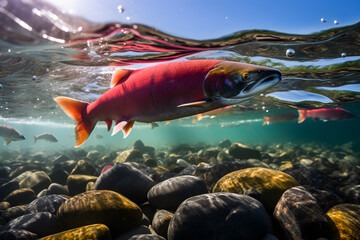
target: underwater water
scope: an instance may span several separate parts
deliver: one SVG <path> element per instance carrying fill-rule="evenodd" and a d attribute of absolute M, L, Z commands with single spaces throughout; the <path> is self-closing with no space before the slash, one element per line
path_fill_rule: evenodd
<path fill-rule="evenodd" d="M 162 1 L 154 1 L 138 7 L 134 1 L 109 1 L 102 3 L 78 1 L 0 0 L 0 124 L 9 126 L 20 132 L 25 138 L 5 146 L 6 137 L 0 130 L 0 166 L 6 173 L 0 176 L 0 186 L 12 180 L 11 174 L 17 167 L 33 164 L 50 176 L 54 172 L 53 165 L 58 156 L 64 155 L 77 162 L 83 158 L 94 166 L 96 171 L 90 174 L 79 171 L 83 175 L 99 176 L 102 168 L 115 162 L 131 162 L 156 182 L 172 177 L 190 166 L 202 169 L 200 162 L 207 163 L 210 168 L 219 164 L 230 164 L 228 168 L 234 170 L 244 169 L 235 162 L 258 158 L 263 163 L 247 161 L 248 167 L 264 167 L 291 174 L 302 185 L 310 185 L 319 190 L 329 191 L 328 198 L 310 191 L 329 206 L 321 206 L 324 213 L 337 204 L 349 204 L 360 217 L 359 179 L 360 153 L 360 20 L 356 13 L 360 6 L 355 3 L 352 10 L 348 7 L 334 9 L 341 3 L 316 6 L 301 18 L 296 5 L 273 4 L 272 14 L 266 11 L 270 6 L 261 0 L 256 15 L 256 3 L 244 3 L 250 10 L 235 11 L 241 3 L 225 4 L 218 7 L 210 0 L 208 8 L 201 4 L 184 1 L 181 6 L 176 3 L 167 5 Z M 74 148 L 75 142 L 74 123 L 53 99 L 59 96 L 69 97 L 88 102 L 93 102 L 109 90 L 113 72 L 117 69 L 140 69 L 154 65 L 187 60 L 220 60 L 247 63 L 274 68 L 282 72 L 282 81 L 273 87 L 245 102 L 213 112 L 153 124 L 136 122 L 129 136 L 124 139 L 122 133 L 111 136 L 104 122 L 99 122 L 84 144 L 78 148 Z M 272 232 L 278 239 L 306 239 L 307 231 L 318 233 L 317 237 L 328 237 L 332 239 L 360 239 L 360 232 L 345 230 L 340 235 L 352 234 L 353 238 L 332 238 L 322 225 L 321 230 L 300 228 L 299 233 L 293 233 L 284 226 L 283 219 L 279 217 L 280 227 Z M 139 150 L 143 155 L 134 159 L 120 157 L 123 152 L 134 148 L 139 138 L 141 143 L 154 148 L 153 152 Z M 232 151 L 234 143 L 241 143 L 259 152 L 259 157 L 242 158 Z M 53 143 L 39 139 L 34 144 L 34 136 L 50 132 L 58 141 Z M 318 174 L 306 183 L 296 177 L 302 171 L 313 171 Z M 165 237 L 169 239 L 192 239 L 175 229 Z M 191 175 L 204 178 L 209 191 L 212 191 L 216 182 L 198 172 Z M 247 22 L 236 21 L 239 12 L 248 18 Z M 40 238 L 61 231 L 55 230 L 47 233 L 36 233 Z M 10 220 L 4 217 L 0 224 L 6 229 Z M 324 217 L 316 215 L 311 221 L 325 222 Z M 232 171 L 228 171 L 214 174 L 216 180 Z M 229 139 L 230 145 L 218 146 L 224 139 Z M 145 164 L 149 157 L 155 160 L 155 165 Z M 269 206 L 264 203 L 266 211 L 271 212 L 275 206 Z M 109 226 L 113 237 L 120 234 Z M 218 239 L 233 239 L 226 236 L 216 235 Z M 96 151 L 96 157 L 91 157 L 90 151 Z M 194 239 L 202 239 L 201 235 L 193 235 Z M 315 14 L 314 9 L 323 9 Z M 277 13 L 286 10 L 283 16 Z M 297 219 L 304 215 L 297 213 Z M 359 222 L 352 222 L 360 228 Z M 70 182 L 60 182 L 65 186 Z M 315 181 L 323 182 L 316 186 Z M 229 158 L 224 158 L 221 152 Z"/>

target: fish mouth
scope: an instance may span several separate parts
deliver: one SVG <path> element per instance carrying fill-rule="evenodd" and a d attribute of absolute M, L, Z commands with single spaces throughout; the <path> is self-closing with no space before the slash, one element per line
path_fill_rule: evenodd
<path fill-rule="evenodd" d="M 281 73 L 277 71 L 274 73 L 269 73 L 262 77 L 260 79 L 249 84 L 241 91 L 242 95 L 248 96 L 252 96 L 265 91 L 271 88 L 275 85 L 281 81 Z"/>

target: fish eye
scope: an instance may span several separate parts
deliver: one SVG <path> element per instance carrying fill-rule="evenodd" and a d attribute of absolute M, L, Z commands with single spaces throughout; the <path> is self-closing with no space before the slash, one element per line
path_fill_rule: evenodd
<path fill-rule="evenodd" d="M 244 82 L 249 82 L 251 80 L 251 76 L 248 74 L 246 73 L 242 75 L 242 78 Z"/>

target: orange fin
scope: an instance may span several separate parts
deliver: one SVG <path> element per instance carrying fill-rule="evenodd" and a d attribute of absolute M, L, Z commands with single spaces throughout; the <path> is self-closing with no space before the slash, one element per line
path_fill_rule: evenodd
<path fill-rule="evenodd" d="M 303 123 L 301 122 L 305 121 L 306 117 L 306 110 L 298 110 L 299 114 L 298 123 Z"/>
<path fill-rule="evenodd" d="M 112 120 L 105 120 L 105 122 L 107 125 L 107 129 L 109 132 L 112 126 Z"/>
<path fill-rule="evenodd" d="M 176 107 L 180 107 L 195 106 L 200 106 L 209 102 L 205 100 L 206 101 L 200 101 L 187 103 L 179 105 Z"/>
<path fill-rule="evenodd" d="M 68 116 L 72 118 L 77 126 L 75 128 L 75 136 L 76 142 L 75 147 L 78 147 L 82 145 L 86 140 L 89 136 L 96 124 L 96 123 L 97 122 L 93 123 L 88 119 L 86 119 L 86 115 L 82 113 L 85 108 L 89 105 L 89 103 L 82 101 L 77 100 L 66 97 L 56 97 L 54 99 Z"/>
<path fill-rule="evenodd" d="M 6 143 L 5 141 L 4 146 L 6 146 L 10 144 L 11 142 L 11 140 L 6 140 Z"/>
<path fill-rule="evenodd" d="M 269 125 L 270 123 L 270 117 L 264 117 L 264 120 L 262 124 L 264 126 L 265 125 Z"/>
<path fill-rule="evenodd" d="M 125 138 L 127 137 L 131 130 L 134 123 L 134 121 L 123 121 L 119 120 L 115 122 L 117 123 L 116 124 L 113 130 L 113 132 L 111 136 L 115 135 L 115 134 L 121 130 L 123 131 L 124 137 Z"/>
<path fill-rule="evenodd" d="M 123 138 L 126 138 L 129 134 L 130 133 L 135 121 L 131 121 L 129 122 L 122 128 L 123 134 L 124 135 Z"/>
<path fill-rule="evenodd" d="M 131 74 L 134 70 L 130 69 L 117 69 L 114 73 L 112 77 L 112 79 L 110 85 L 111 88 L 127 80 L 127 79 Z"/>
<path fill-rule="evenodd" d="M 167 125 L 172 121 L 169 120 L 165 122 L 165 125 Z"/>

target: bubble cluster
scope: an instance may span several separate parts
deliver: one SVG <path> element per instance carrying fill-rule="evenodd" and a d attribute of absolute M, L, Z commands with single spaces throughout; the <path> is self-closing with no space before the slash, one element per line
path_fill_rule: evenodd
<path fill-rule="evenodd" d="M 293 57 L 295 54 L 295 50 L 293 49 L 287 49 L 286 52 L 286 56 L 289 57 Z"/>

